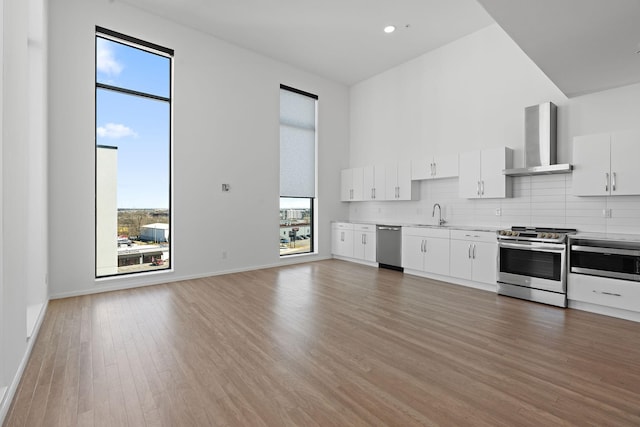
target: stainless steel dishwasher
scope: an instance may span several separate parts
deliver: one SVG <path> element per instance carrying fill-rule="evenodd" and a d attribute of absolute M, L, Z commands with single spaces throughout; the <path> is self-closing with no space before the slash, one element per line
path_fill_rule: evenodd
<path fill-rule="evenodd" d="M 402 236 L 401 226 L 387 225 L 377 225 L 377 237 L 376 260 L 381 268 L 386 268 L 403 271 L 401 264 Z"/>

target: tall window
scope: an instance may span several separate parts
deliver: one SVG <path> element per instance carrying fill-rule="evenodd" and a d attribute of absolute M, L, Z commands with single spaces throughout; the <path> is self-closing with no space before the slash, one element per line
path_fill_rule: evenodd
<path fill-rule="evenodd" d="M 96 278 L 171 268 L 171 115 L 172 50 L 101 28 L 96 28 L 96 95 L 96 274 Z"/>
<path fill-rule="evenodd" d="M 282 85 L 281 84 L 280 97 L 280 256 L 314 252 L 314 220 L 316 184 L 316 111 L 318 96 Z"/>

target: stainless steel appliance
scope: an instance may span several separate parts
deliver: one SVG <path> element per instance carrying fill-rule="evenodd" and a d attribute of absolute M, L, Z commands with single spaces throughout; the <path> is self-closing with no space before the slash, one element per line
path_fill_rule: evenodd
<path fill-rule="evenodd" d="M 570 252 L 569 259 L 570 271 L 574 273 L 633 281 L 640 281 L 640 242 L 603 240 L 577 237 L 570 239 Z"/>
<path fill-rule="evenodd" d="M 381 268 L 387 268 L 402 271 L 401 262 L 402 238 L 402 230 L 400 226 L 388 225 L 377 225 L 377 233 L 376 260 Z"/>
<path fill-rule="evenodd" d="M 497 290 L 499 294 L 543 303 L 563 307 L 567 307 L 566 289 L 567 273 L 567 236 L 576 232 L 575 229 L 512 227 L 511 229 L 498 231 Z"/>
<path fill-rule="evenodd" d="M 503 170 L 503 175 L 516 176 L 546 174 L 569 173 L 572 169 L 572 165 L 568 164 L 557 164 L 557 106 L 550 102 L 540 104 L 525 108 L 525 115 L 524 168 L 507 169 Z"/>

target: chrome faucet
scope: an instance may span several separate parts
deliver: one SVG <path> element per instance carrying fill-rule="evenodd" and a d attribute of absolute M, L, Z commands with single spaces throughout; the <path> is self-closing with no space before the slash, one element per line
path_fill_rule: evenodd
<path fill-rule="evenodd" d="M 442 220 L 441 207 L 438 203 L 435 203 L 433 207 L 432 216 L 433 217 L 435 217 L 435 211 L 436 207 L 438 208 L 439 216 L 438 225 L 441 226 L 447 221 L 443 219 Z"/>

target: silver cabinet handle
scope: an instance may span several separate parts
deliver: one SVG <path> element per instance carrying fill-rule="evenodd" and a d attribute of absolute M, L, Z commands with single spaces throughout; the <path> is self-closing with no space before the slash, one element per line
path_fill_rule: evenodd
<path fill-rule="evenodd" d="M 344 241 L 344 236 L 345 234 L 343 230 L 341 233 L 341 241 Z"/>
<path fill-rule="evenodd" d="M 476 246 L 474 243 L 473 245 L 472 258 L 475 259 L 476 257 Z"/>
<path fill-rule="evenodd" d="M 435 177 L 437 174 L 437 165 L 434 161 L 433 166 L 433 176 Z"/>
<path fill-rule="evenodd" d="M 371 199 L 375 199 L 374 190 L 375 189 L 371 188 Z"/>
<path fill-rule="evenodd" d="M 477 194 L 479 197 L 480 193 L 480 181 L 477 181 Z"/>
<path fill-rule="evenodd" d="M 605 192 L 608 192 L 609 190 L 609 173 L 605 173 Z"/>
<path fill-rule="evenodd" d="M 594 293 L 598 293 L 599 294 L 613 296 L 619 297 L 623 296 L 621 294 L 604 291 L 601 291 L 593 290 Z"/>
<path fill-rule="evenodd" d="M 426 253 L 427 251 L 427 240 L 425 240 L 427 239 L 423 240 L 424 244 L 424 251 L 422 252 Z"/>
<path fill-rule="evenodd" d="M 468 258 L 471 259 L 471 244 L 469 244 L 468 249 Z"/>
<path fill-rule="evenodd" d="M 481 184 L 481 195 L 484 195 L 484 182 L 482 179 Z"/>
<path fill-rule="evenodd" d="M 611 182 L 612 191 L 616 191 L 616 172 L 613 172 L 612 175 L 612 184 Z"/>

